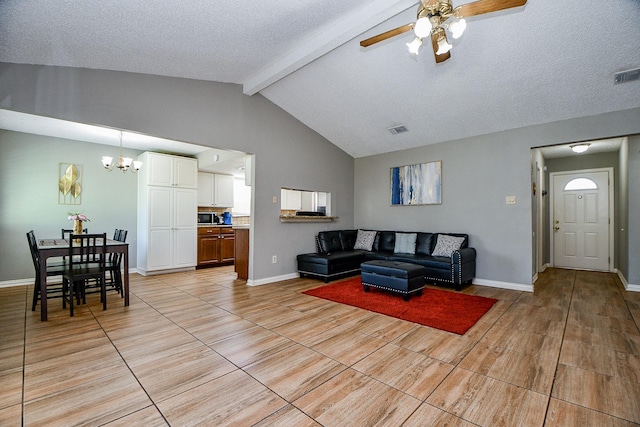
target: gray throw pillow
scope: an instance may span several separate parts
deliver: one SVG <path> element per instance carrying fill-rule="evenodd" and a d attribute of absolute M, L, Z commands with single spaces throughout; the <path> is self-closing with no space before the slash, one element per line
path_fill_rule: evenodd
<path fill-rule="evenodd" d="M 355 250 L 362 250 L 371 251 L 376 235 L 376 231 L 372 231 L 358 230 L 356 240 L 354 247 Z"/>
<path fill-rule="evenodd" d="M 417 233 L 395 233 L 395 242 L 394 253 L 415 254 L 416 246 Z"/>
<path fill-rule="evenodd" d="M 454 251 L 459 250 L 464 240 L 464 237 L 459 237 L 447 235 L 439 234 L 436 245 L 433 252 L 432 251 L 432 256 L 441 256 L 450 257 Z"/>

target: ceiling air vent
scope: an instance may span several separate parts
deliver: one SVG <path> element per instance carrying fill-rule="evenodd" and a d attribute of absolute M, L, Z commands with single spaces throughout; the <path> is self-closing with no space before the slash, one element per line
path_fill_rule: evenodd
<path fill-rule="evenodd" d="M 625 83 L 638 80 L 640 79 L 640 67 L 635 69 L 629 70 L 621 72 L 614 74 L 614 84 L 618 84 Z"/>
<path fill-rule="evenodd" d="M 394 135 L 401 133 L 407 132 L 408 130 L 405 125 L 399 125 L 397 126 L 396 126 L 388 128 L 389 132 Z"/>

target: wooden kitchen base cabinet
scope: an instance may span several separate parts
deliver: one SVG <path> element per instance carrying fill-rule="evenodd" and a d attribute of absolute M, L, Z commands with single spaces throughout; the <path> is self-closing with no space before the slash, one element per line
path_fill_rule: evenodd
<path fill-rule="evenodd" d="M 230 263 L 234 262 L 235 258 L 235 250 L 234 246 L 235 240 L 235 231 L 231 228 L 221 228 L 220 235 L 220 257 L 222 263 Z"/>
<path fill-rule="evenodd" d="M 199 268 L 204 267 L 230 264 L 234 262 L 234 230 L 229 227 L 198 227 L 198 248 L 197 255 Z"/>
<path fill-rule="evenodd" d="M 249 249 L 249 229 L 242 229 L 240 228 L 235 230 L 235 270 L 238 279 L 248 280 Z"/>

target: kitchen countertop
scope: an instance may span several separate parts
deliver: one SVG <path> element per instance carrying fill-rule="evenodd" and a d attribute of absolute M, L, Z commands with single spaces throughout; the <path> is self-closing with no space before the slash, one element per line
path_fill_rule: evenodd
<path fill-rule="evenodd" d="M 231 224 L 198 224 L 198 228 L 207 227 L 217 227 L 228 228 L 235 227 Z"/>

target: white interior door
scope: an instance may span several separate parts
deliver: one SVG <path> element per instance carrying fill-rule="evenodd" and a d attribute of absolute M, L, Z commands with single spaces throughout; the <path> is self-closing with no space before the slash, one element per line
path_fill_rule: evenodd
<path fill-rule="evenodd" d="M 554 266 L 559 267 L 605 271 L 609 271 L 610 259 L 610 209 L 609 204 L 610 196 L 609 171 L 595 171 L 560 174 L 553 174 L 553 203 L 554 201 L 552 232 L 554 243 Z"/>

